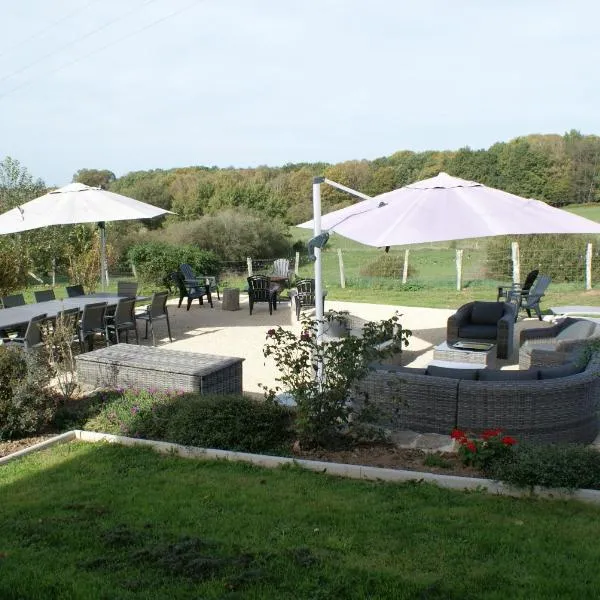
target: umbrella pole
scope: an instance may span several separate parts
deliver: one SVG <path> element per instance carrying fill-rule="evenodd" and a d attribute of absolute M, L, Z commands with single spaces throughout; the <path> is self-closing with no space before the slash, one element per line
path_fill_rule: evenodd
<path fill-rule="evenodd" d="M 317 246 L 314 248 L 315 262 L 314 270 L 315 274 L 315 311 L 317 322 L 317 332 L 318 340 L 320 343 L 323 333 L 323 305 L 322 301 L 323 295 L 322 270 L 322 263 L 321 248 Z M 313 221 L 314 237 L 321 235 L 321 184 L 325 179 L 321 177 L 315 177 L 313 180 Z"/>
<path fill-rule="evenodd" d="M 100 262 L 101 276 L 101 290 L 105 292 L 106 282 L 106 272 L 107 268 L 106 263 L 106 245 L 105 226 L 105 222 L 99 222 L 98 226 L 100 230 L 101 252 Z"/>

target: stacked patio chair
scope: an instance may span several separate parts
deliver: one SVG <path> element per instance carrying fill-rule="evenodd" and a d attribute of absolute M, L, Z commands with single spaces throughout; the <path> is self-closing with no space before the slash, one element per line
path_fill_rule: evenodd
<path fill-rule="evenodd" d="M 535 281 L 531 288 L 527 292 L 523 291 L 517 291 L 509 293 L 508 302 L 516 305 L 516 309 L 515 320 L 518 316 L 519 310 L 525 310 L 530 318 L 533 309 L 541 322 L 542 316 L 540 306 L 540 301 L 544 296 L 547 288 L 551 282 L 551 278 L 546 275 L 540 275 Z"/>
<path fill-rule="evenodd" d="M 290 261 L 285 258 L 281 258 L 274 261 L 272 270 L 271 277 L 278 282 L 282 283 L 286 285 L 286 287 L 290 285 L 290 282 L 292 277 L 293 271 L 290 270 Z"/>
<path fill-rule="evenodd" d="M 211 293 L 216 291 L 218 300 L 220 300 L 220 292 L 217 277 L 215 276 L 196 275 L 189 264 L 184 263 L 180 265 L 180 270 L 184 276 L 186 283 L 196 285 L 200 287 L 203 285 L 208 285 L 209 290 Z M 211 301 L 211 308 L 212 306 L 212 299 Z"/>
<path fill-rule="evenodd" d="M 203 299 L 206 295 L 207 300 L 211 307 L 213 307 L 212 297 L 210 292 L 210 288 L 208 284 L 199 282 L 197 279 L 186 279 L 184 275 L 181 271 L 173 271 L 169 277 L 169 282 L 176 285 L 179 292 L 179 300 L 178 307 L 181 307 L 183 299 L 187 297 L 187 310 L 189 310 L 193 300 L 198 299 L 200 305 L 203 305 Z"/>
<path fill-rule="evenodd" d="M 528 274 L 522 283 L 514 283 L 509 287 L 498 287 L 497 301 L 508 301 L 511 294 L 522 293 L 528 293 L 539 273 L 539 269 L 535 269 L 528 273 Z"/>
<path fill-rule="evenodd" d="M 155 292 L 152 296 L 151 303 L 141 312 L 136 313 L 136 318 L 146 322 L 145 335 L 146 340 L 148 337 L 148 328 L 150 328 L 152 335 L 153 347 L 156 343 L 153 323 L 158 320 L 165 319 L 166 321 L 168 334 L 170 342 L 173 342 L 172 338 L 169 318 L 167 306 L 168 292 L 164 291 L 162 292 Z"/>
<path fill-rule="evenodd" d="M 56 299 L 55 294 L 53 289 L 34 291 L 35 302 L 42 302 L 51 301 Z"/>

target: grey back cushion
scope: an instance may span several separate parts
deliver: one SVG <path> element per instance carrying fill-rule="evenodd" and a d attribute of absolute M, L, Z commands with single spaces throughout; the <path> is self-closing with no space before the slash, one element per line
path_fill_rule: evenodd
<path fill-rule="evenodd" d="M 379 363 L 374 363 L 370 366 L 376 372 L 386 372 L 395 373 L 399 375 L 405 374 L 424 375 L 426 374 L 426 368 L 407 367 L 396 365 L 387 365 Z"/>
<path fill-rule="evenodd" d="M 592 322 L 584 320 L 579 320 L 565 328 L 557 334 L 556 339 L 558 341 L 586 339 L 595 328 L 595 324 Z"/>
<path fill-rule="evenodd" d="M 458 379 L 475 380 L 477 379 L 478 369 L 471 369 L 449 368 L 432 365 L 427 366 L 427 375 L 438 377 L 442 377 Z"/>
<path fill-rule="evenodd" d="M 552 379 L 561 377 L 565 377 L 579 373 L 583 371 L 585 367 L 576 363 L 571 363 L 571 362 L 557 367 L 539 368 L 539 379 Z"/>
<path fill-rule="evenodd" d="M 538 369 L 518 370 L 490 370 L 484 369 L 479 374 L 479 381 L 513 381 L 536 380 L 538 379 Z"/>
<path fill-rule="evenodd" d="M 496 324 L 502 317 L 504 313 L 504 303 L 498 302 L 475 302 L 471 314 L 471 321 L 473 324 L 488 325 Z"/>

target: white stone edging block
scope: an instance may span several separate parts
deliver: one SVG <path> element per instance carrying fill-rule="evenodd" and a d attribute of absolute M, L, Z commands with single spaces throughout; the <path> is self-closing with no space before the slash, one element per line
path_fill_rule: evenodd
<path fill-rule="evenodd" d="M 327 462 L 213 449 L 207 449 L 177 444 L 81 430 L 73 430 L 7 456 L 0 459 L 0 465 L 9 461 L 56 444 L 76 440 L 87 442 L 100 442 L 115 443 L 127 446 L 144 446 L 149 447 L 160 453 L 179 456 L 183 458 L 228 460 L 248 463 L 268 468 L 274 468 L 286 465 L 296 465 L 307 470 L 350 478 L 378 481 L 395 482 L 406 482 L 410 481 L 435 484 L 439 487 L 461 491 L 467 490 L 482 491 L 492 494 L 519 497 L 537 497 L 551 499 L 569 500 L 573 499 L 589 503 L 600 504 L 600 490 L 583 489 L 570 492 L 558 489 L 536 488 L 530 491 L 512 487 L 504 483 L 483 478 L 476 478 L 385 468 Z"/>

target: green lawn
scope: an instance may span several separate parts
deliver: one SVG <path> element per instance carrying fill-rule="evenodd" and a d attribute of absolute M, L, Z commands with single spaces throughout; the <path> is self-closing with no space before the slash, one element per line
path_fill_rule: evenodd
<path fill-rule="evenodd" d="M 241 464 L 194 461 L 156 454 L 146 449 L 72 443 L 4 465 L 0 471 L 0 598 L 9 599 L 134 598 L 292 598 L 296 599 L 367 598 L 420 599 L 593 598 L 600 586 L 599 508 L 573 502 L 494 497 L 478 493 L 458 493 L 422 484 L 392 484 L 346 480 L 294 469 L 267 470 Z"/>

